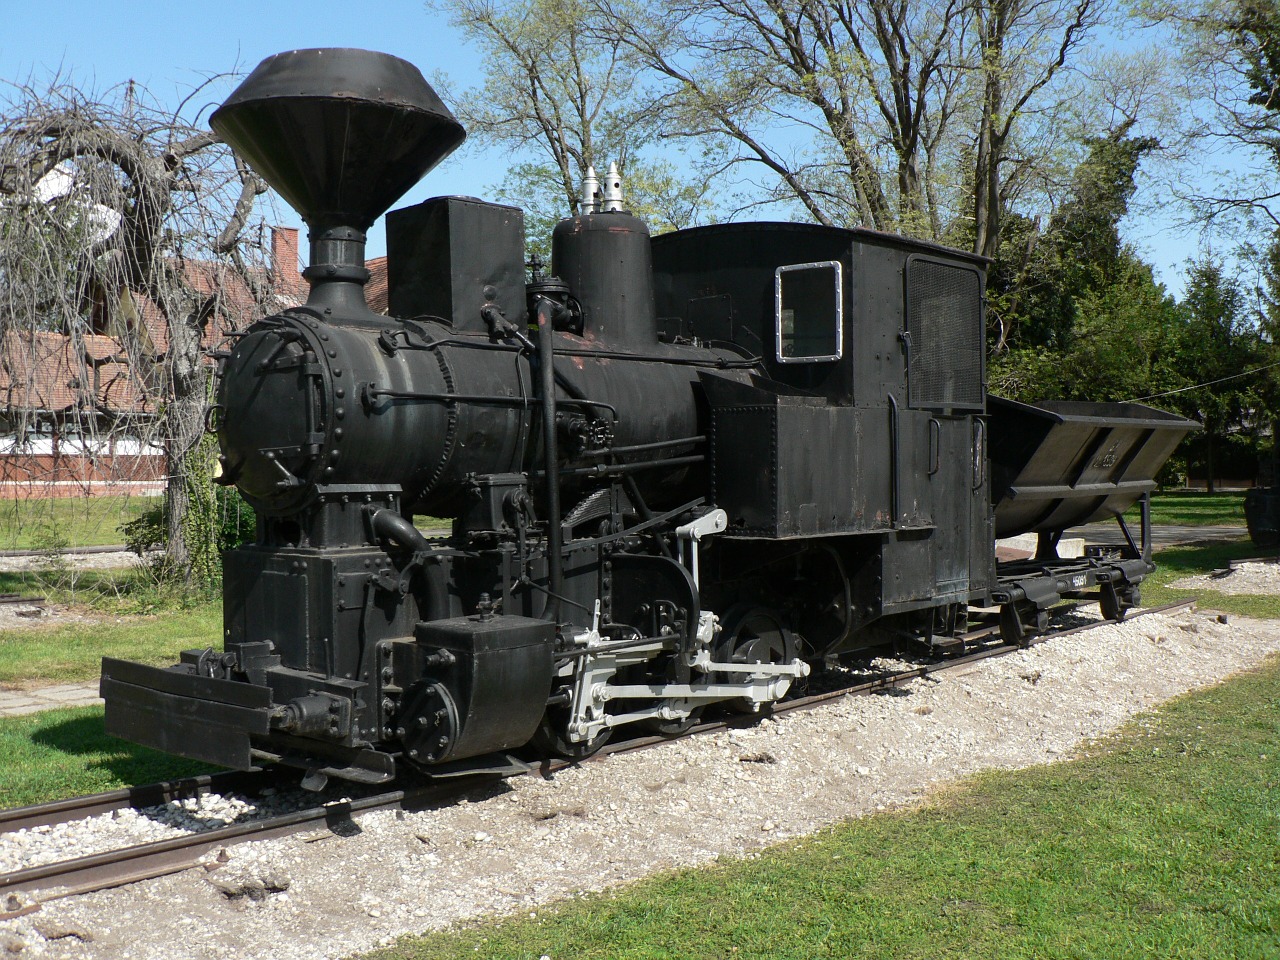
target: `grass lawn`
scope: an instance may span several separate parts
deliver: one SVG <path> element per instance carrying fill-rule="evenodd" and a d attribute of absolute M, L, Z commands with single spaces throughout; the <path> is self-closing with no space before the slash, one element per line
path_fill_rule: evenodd
<path fill-rule="evenodd" d="M 1169 588 L 1170 583 L 1186 577 L 1226 568 L 1231 560 L 1258 557 L 1259 549 L 1246 539 L 1207 544 L 1171 547 L 1160 551 L 1155 556 L 1157 571 L 1141 585 L 1144 606 L 1157 606 L 1194 595 L 1201 607 L 1238 615 L 1260 618 L 1280 618 L 1280 595 L 1230 595 L 1207 589 L 1190 590 Z"/>
<path fill-rule="evenodd" d="M 758 958 L 805 960 L 822 957 L 907 958 L 1273 958 L 1280 955 L 1280 756 L 1280 660 L 1206 692 L 1182 698 L 1101 744 L 1089 755 L 1065 764 L 972 777 L 924 807 L 857 820 L 751 859 L 666 876 L 540 911 L 539 915 L 401 942 L 372 956 L 382 960 L 539 957 L 611 960 Z"/>
<path fill-rule="evenodd" d="M 29 683 L 68 683 L 96 679 L 99 675 L 102 656 L 108 656 L 160 665 L 175 663 L 182 649 L 221 647 L 221 605 L 210 603 L 188 609 L 155 616 L 139 616 L 0 631 L 0 683 L 20 686 Z"/>
<path fill-rule="evenodd" d="M 104 496 L 91 498 L 0 500 L 0 550 L 43 549 L 55 546 L 65 550 L 76 547 L 121 544 L 124 538 L 117 528 L 123 522 L 136 518 L 157 502 L 155 498 L 139 496 Z"/>
<path fill-rule="evenodd" d="M 1157 492 L 1152 497 L 1152 523 L 1191 526 L 1245 525 L 1243 506 L 1245 491 L 1234 491 L 1210 494 L 1199 491 L 1174 491 Z M 1135 506 L 1126 515 L 1127 520 L 1131 515 L 1134 523 L 1138 522 L 1138 510 Z"/>

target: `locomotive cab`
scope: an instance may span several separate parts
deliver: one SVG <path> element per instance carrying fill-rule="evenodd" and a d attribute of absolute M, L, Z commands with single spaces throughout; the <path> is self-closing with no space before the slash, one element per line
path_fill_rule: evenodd
<path fill-rule="evenodd" d="M 746 386 L 703 375 L 709 405 L 713 498 L 729 514 L 728 528 L 717 549 L 730 565 L 737 550 L 764 549 L 762 541 L 801 542 L 812 566 L 838 568 L 826 606 L 839 612 L 821 633 L 810 627 L 809 640 L 816 652 L 829 653 L 876 641 L 878 621 L 923 613 L 925 631 L 954 631 L 961 610 L 990 591 L 994 568 L 985 444 L 983 330 L 984 260 L 946 248 L 869 231 L 790 223 L 723 224 L 654 238 L 659 311 L 684 336 L 726 335 L 759 351 L 767 375 Z"/>

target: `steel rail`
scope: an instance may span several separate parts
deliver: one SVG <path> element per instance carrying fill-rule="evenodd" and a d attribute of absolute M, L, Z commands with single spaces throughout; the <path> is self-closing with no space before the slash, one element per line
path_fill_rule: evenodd
<path fill-rule="evenodd" d="M 200 857 L 214 848 L 242 841 L 273 839 L 324 826 L 333 829 L 362 813 L 391 808 L 419 809 L 449 801 L 479 786 L 494 782 L 494 774 L 477 774 L 451 779 L 443 783 L 389 791 L 354 800 L 332 802 L 278 816 L 228 825 L 204 831 L 23 869 L 0 876 L 0 893 L 48 891 L 38 902 L 83 894 L 174 873 L 196 866 Z M 27 905 L 20 904 L 8 916 L 23 912 Z"/>
<path fill-rule="evenodd" d="M 1017 653 L 1024 648 L 1003 643 L 966 654 L 951 656 L 944 660 L 882 675 L 833 690 L 780 701 L 773 706 L 773 715 L 806 710 L 847 696 L 866 695 L 897 687 L 916 679 L 952 670 L 985 660 Z M 672 737 L 652 735 L 605 745 L 588 759 L 636 751 L 672 741 Z M 758 715 L 743 714 L 736 718 L 732 717 L 697 723 L 679 736 L 697 735 L 748 726 L 759 719 Z M 1117 621 L 1100 620 L 1038 635 L 1029 639 L 1028 646 L 1038 645 L 1059 638 L 1113 624 Z M 1131 611 L 1126 619 L 1131 620 L 1146 616 L 1194 607 L 1196 600 L 1189 598 L 1160 606 Z M 962 639 L 966 642 L 974 642 L 999 633 L 999 627 L 991 625 L 966 633 Z M 557 768 L 544 766 L 544 771 Z"/>
<path fill-rule="evenodd" d="M 0 597 L 0 604 L 28 604 L 42 606 L 49 602 L 46 597 L 36 596 L 25 596 L 17 594 L 2 594 Z"/>
<path fill-rule="evenodd" d="M 243 771 L 226 771 L 217 773 L 156 783 L 4 810 L 0 810 L 0 835 L 34 827 L 51 826 L 125 808 L 141 808 L 197 797 L 211 792 L 246 791 L 272 784 L 262 774 Z"/>

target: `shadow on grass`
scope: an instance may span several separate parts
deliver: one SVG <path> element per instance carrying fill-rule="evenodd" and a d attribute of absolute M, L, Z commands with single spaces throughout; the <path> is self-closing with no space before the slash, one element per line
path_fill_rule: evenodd
<path fill-rule="evenodd" d="M 1204 540 L 1167 548 L 1158 552 L 1154 558 L 1158 569 L 1157 575 L 1162 580 L 1176 579 L 1182 576 L 1197 574 L 1212 570 L 1226 568 L 1231 561 L 1259 557 L 1267 554 L 1247 540 Z"/>
<path fill-rule="evenodd" d="M 85 769 L 101 771 L 124 785 L 144 784 L 213 772 L 221 768 L 208 764 L 176 757 L 111 736 L 105 733 L 103 715 L 99 712 L 62 720 L 40 727 L 31 733 L 31 742 L 69 756 L 85 757 Z"/>

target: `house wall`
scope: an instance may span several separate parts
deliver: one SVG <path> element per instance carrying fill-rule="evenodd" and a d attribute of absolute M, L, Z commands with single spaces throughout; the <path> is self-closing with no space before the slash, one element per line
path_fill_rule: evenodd
<path fill-rule="evenodd" d="M 94 456 L 28 453 L 0 453 L 0 499 L 58 498 L 132 494 L 163 494 L 165 473 L 163 456 L 146 454 L 134 455 Z"/>

